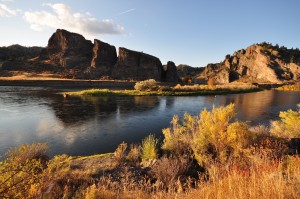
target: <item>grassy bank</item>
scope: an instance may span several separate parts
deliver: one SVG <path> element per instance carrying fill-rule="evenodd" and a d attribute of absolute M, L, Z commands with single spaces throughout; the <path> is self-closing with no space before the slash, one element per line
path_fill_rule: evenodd
<path fill-rule="evenodd" d="M 74 92 L 65 92 L 64 95 L 68 95 L 70 96 L 74 95 L 95 96 L 114 96 L 112 95 L 121 96 L 186 96 L 209 95 L 214 95 L 231 94 L 244 93 L 261 91 L 262 90 L 255 86 L 249 86 L 223 85 L 210 86 L 206 85 L 190 85 L 182 86 L 178 84 L 177 86 L 173 87 L 163 86 L 155 87 L 154 89 L 140 90 L 120 90 L 98 89 L 93 89 L 85 90 Z"/>
<path fill-rule="evenodd" d="M 7 198 L 160 198 L 255 198 L 299 198 L 300 192 L 300 158 L 296 151 L 298 146 L 292 146 L 291 138 L 300 137 L 300 109 L 280 112 L 280 120 L 273 122 L 271 128 L 260 126 L 250 127 L 247 123 L 235 120 L 234 104 L 224 107 L 214 108 L 210 111 L 204 110 L 197 116 L 185 114 L 180 122 L 178 116 L 174 116 L 170 127 L 162 130 L 164 137 L 161 143 L 152 134 L 144 139 L 141 144 L 129 145 L 123 141 L 113 153 L 79 157 L 73 157 L 66 155 L 58 155 L 49 160 L 47 153 L 47 144 L 39 144 L 25 145 L 12 149 L 6 153 L 6 160 L 0 163 L 0 198 Z"/>
<path fill-rule="evenodd" d="M 284 91 L 291 91 L 300 92 L 300 83 L 296 84 L 290 85 L 285 85 L 281 87 L 277 88 L 277 90 Z"/>

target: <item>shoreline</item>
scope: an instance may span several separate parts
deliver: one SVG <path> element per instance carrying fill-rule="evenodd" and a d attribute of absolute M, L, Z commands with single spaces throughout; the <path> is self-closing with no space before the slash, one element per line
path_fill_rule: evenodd
<path fill-rule="evenodd" d="M 95 80 L 75 80 L 71 79 L 55 80 L 32 80 L 28 79 L 30 80 L 0 80 L 0 86 L 32 86 L 59 87 L 69 87 L 90 88 L 96 88 L 94 87 L 101 88 L 111 88 L 116 87 L 123 88 L 127 88 L 129 89 L 134 87 L 135 82 L 123 81 L 115 81 Z"/>

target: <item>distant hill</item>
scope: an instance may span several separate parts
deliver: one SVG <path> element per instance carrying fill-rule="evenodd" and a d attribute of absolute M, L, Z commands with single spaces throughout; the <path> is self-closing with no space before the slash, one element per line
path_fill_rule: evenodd
<path fill-rule="evenodd" d="M 6 47 L 0 47 L 0 60 L 13 60 L 18 59 L 31 58 L 39 56 L 40 53 L 43 48 L 41 47 L 25 47 L 17 44 Z"/>

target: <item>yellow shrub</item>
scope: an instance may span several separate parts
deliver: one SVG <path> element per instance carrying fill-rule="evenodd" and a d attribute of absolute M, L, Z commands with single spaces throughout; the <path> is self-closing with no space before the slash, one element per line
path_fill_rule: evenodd
<path fill-rule="evenodd" d="M 35 197 L 39 188 L 42 183 L 42 173 L 44 169 L 44 162 L 46 155 L 47 144 L 33 144 L 31 145 L 23 145 L 17 148 L 12 149 L 6 153 L 7 158 L 5 161 L 0 163 L 0 198 L 28 198 Z"/>
<path fill-rule="evenodd" d="M 298 104 L 299 109 L 296 111 L 291 110 L 280 112 L 279 118 L 280 116 L 281 120 L 277 121 L 274 121 L 270 130 L 270 133 L 278 137 L 287 138 L 299 137 L 300 135 L 300 104 Z"/>
<path fill-rule="evenodd" d="M 154 160 L 155 159 L 158 157 L 158 152 L 157 147 L 158 143 L 158 139 L 156 139 L 154 135 L 150 134 L 149 136 L 145 138 L 142 142 L 142 161 Z"/>

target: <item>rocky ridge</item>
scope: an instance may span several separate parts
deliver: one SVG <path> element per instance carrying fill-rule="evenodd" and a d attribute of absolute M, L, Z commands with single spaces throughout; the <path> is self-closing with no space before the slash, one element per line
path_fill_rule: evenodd
<path fill-rule="evenodd" d="M 268 43 L 264 42 L 262 43 L 250 46 L 248 48 L 237 51 L 232 55 L 227 55 L 223 62 L 215 64 L 208 64 L 205 69 L 196 79 L 200 79 L 213 80 L 217 84 L 222 84 L 237 81 L 256 83 L 281 83 L 287 81 L 300 81 L 300 53 L 299 49 L 288 49 L 284 47 L 274 46 Z"/>
<path fill-rule="evenodd" d="M 33 71 L 50 71 L 60 74 L 64 77 L 82 79 L 107 79 L 130 80 L 138 81 L 139 80 L 154 79 L 158 81 L 177 82 L 179 81 L 175 64 L 171 66 L 165 71 L 159 58 L 145 53 L 131 50 L 124 48 L 119 48 L 119 57 L 117 54 L 115 46 L 109 44 L 95 39 L 93 44 L 91 41 L 87 40 L 81 35 L 76 33 L 72 33 L 62 29 L 58 29 L 50 38 L 46 48 L 41 48 L 40 53 L 28 56 L 16 61 L 15 57 L 10 61 L 4 58 L 5 59 L 0 60 L 0 70 L 28 70 L 29 68 Z"/>

